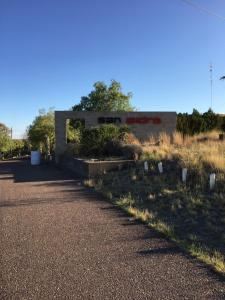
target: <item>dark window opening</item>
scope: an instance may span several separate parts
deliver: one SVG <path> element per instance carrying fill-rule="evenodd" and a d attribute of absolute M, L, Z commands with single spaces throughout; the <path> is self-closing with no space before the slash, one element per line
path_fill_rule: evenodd
<path fill-rule="evenodd" d="M 118 125 L 121 124 L 121 118 L 117 117 L 99 117 L 98 119 L 98 123 L 101 124 L 114 124 Z"/>

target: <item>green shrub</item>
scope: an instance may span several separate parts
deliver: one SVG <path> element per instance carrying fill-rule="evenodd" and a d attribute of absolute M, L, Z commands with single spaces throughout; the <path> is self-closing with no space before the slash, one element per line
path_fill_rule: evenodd
<path fill-rule="evenodd" d="M 105 147 L 107 143 L 113 140 L 120 140 L 124 133 L 128 131 L 128 127 L 119 127 L 112 124 L 105 124 L 98 127 L 94 127 L 89 129 L 84 129 L 82 132 L 80 146 L 80 155 L 89 156 L 102 156 L 107 153 L 105 153 Z"/>

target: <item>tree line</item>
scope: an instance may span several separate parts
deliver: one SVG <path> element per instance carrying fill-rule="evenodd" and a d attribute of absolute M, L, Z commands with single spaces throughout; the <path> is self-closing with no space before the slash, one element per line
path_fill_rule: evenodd
<path fill-rule="evenodd" d="M 12 139 L 11 136 L 11 131 L 5 124 L 1 123 L 0 124 L 0 159 L 1 159 L 18 156 L 22 156 L 28 154 L 30 149 L 29 146 L 27 139 Z"/>
<path fill-rule="evenodd" d="M 212 109 L 209 109 L 207 112 L 201 113 L 196 109 L 193 109 L 193 111 L 191 114 L 185 113 L 179 113 L 177 116 L 177 130 L 185 135 L 189 135 L 193 136 L 193 135 L 210 131 L 215 130 L 220 130 L 225 133 L 225 116 L 214 113 Z"/>

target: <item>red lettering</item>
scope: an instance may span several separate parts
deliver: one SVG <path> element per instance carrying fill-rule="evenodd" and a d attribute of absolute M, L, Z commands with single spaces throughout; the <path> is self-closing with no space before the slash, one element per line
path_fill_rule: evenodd
<path fill-rule="evenodd" d="M 161 119 L 158 117 L 130 117 L 126 119 L 126 124 L 130 125 L 135 124 L 147 124 L 151 123 L 155 124 L 159 124 L 161 123 Z"/>

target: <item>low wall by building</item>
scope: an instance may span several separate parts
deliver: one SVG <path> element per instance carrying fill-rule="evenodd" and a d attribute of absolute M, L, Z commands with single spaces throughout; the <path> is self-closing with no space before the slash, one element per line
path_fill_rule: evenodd
<path fill-rule="evenodd" d="M 87 179 L 94 178 L 99 175 L 103 174 L 107 172 L 128 168 L 135 165 L 135 161 L 133 160 L 107 160 L 105 161 L 91 160 L 76 158 L 63 157 L 60 161 L 60 166 L 70 171 L 75 175 L 81 177 L 79 178 Z"/>
<path fill-rule="evenodd" d="M 132 133 L 141 141 L 147 140 L 152 136 L 158 136 L 161 132 L 165 132 L 170 135 L 175 131 L 176 127 L 176 112 L 86 112 L 64 111 L 55 111 L 55 139 L 56 147 L 55 145 L 56 162 L 58 161 L 60 156 L 66 149 L 66 143 L 67 139 L 66 134 L 66 119 L 83 120 L 86 128 L 89 128 L 94 126 L 98 126 L 102 124 L 114 124 L 118 126 L 126 125 L 130 127 Z"/>

